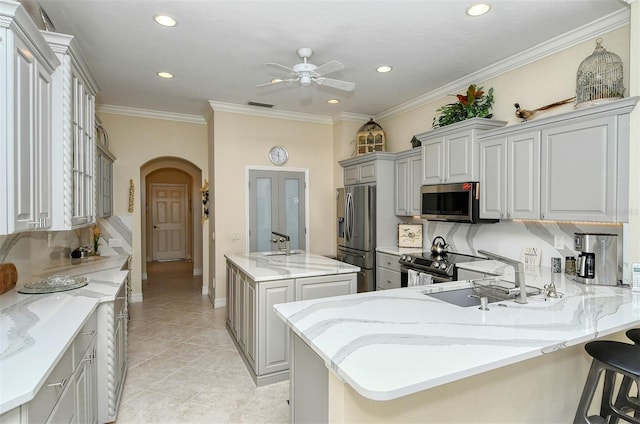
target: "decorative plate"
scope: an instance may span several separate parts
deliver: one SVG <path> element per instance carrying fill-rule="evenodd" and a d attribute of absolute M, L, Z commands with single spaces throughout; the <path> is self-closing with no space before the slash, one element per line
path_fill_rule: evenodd
<path fill-rule="evenodd" d="M 88 285 L 88 278 L 81 276 L 71 276 L 55 275 L 47 278 L 47 279 L 35 282 L 25 283 L 23 287 L 17 290 L 19 293 L 28 294 L 39 294 L 66 291 L 76 289 Z"/>

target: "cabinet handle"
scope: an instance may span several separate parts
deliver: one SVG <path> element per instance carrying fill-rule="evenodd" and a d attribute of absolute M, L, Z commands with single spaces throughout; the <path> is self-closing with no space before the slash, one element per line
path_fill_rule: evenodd
<path fill-rule="evenodd" d="M 47 384 L 46 386 L 49 387 L 57 387 L 64 388 L 67 382 L 67 380 L 66 378 L 61 381 L 56 383 Z"/>
<path fill-rule="evenodd" d="M 87 362 L 92 363 L 95 358 L 95 352 L 90 352 L 92 353 L 87 354 L 83 361 Z"/>
<path fill-rule="evenodd" d="M 96 330 L 90 330 L 92 331 L 84 332 L 79 333 L 84 336 L 92 336 L 96 334 Z"/>
<path fill-rule="evenodd" d="M 115 301 L 116 300 L 123 300 L 127 298 L 125 297 L 116 297 Z"/>

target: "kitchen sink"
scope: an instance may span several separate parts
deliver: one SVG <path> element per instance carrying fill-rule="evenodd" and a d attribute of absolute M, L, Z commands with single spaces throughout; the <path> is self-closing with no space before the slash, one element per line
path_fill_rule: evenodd
<path fill-rule="evenodd" d="M 423 293 L 424 295 L 438 299 L 448 303 L 463 307 L 480 306 L 480 299 L 481 295 L 478 289 L 471 287 L 472 288 L 467 288 L 447 291 L 430 293 L 426 292 Z M 482 292 L 482 296 L 486 296 L 488 300 L 488 304 L 504 300 L 498 297 L 488 296 Z"/>
<path fill-rule="evenodd" d="M 514 287 L 508 287 L 513 283 L 506 283 L 496 280 L 492 280 L 493 284 L 481 284 L 475 283 L 474 287 L 441 292 L 432 292 L 434 293 L 423 292 L 423 294 L 461 307 L 480 306 L 480 297 L 487 297 L 488 303 L 491 303 L 508 300 L 515 300 L 518 294 L 518 289 Z M 542 290 L 536 287 L 526 286 L 527 296 L 533 296 L 541 294 Z"/>
<path fill-rule="evenodd" d="M 264 252 L 264 256 L 285 256 L 286 254 L 286 252 L 282 251 L 271 251 L 269 252 Z M 289 254 L 292 255 L 299 254 L 302 252 L 300 251 L 296 251 L 292 250 Z"/>

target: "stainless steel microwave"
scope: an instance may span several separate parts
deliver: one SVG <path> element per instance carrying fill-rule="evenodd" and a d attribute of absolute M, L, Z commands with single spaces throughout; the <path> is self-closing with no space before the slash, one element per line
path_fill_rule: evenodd
<path fill-rule="evenodd" d="M 497 222 L 497 220 L 493 220 L 480 219 L 479 214 L 479 206 L 480 186 L 479 182 L 463 182 L 463 183 L 428 185 L 421 186 L 421 218 L 436 221 L 462 222 L 467 223 L 490 222 Z"/>

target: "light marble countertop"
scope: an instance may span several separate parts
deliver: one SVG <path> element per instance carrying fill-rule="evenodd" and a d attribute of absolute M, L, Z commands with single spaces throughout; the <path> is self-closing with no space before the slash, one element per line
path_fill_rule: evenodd
<path fill-rule="evenodd" d="M 377 247 L 376 250 L 378 252 L 389 254 L 397 256 L 401 256 L 403 254 L 410 254 L 421 253 L 426 250 L 422 248 L 402 248 L 395 246 L 397 247 Z"/>
<path fill-rule="evenodd" d="M 360 271 L 359 267 L 322 256 L 302 251 L 295 251 L 299 252 L 288 256 L 284 255 L 269 255 L 270 252 L 257 252 L 229 255 L 224 256 L 239 268 L 256 282 L 290 279 L 319 276 L 352 273 Z"/>
<path fill-rule="evenodd" d="M 99 260 L 85 261 L 86 266 L 56 264 L 51 268 L 51 272 L 43 272 L 41 277 L 34 276 L 20 279 L 17 287 L 0 296 L 0 382 L 0 415 L 31 400 L 40 388 L 55 365 L 70 345 L 77 333 L 100 303 L 113 301 L 117 292 L 125 280 L 129 271 L 119 269 L 128 261 L 128 256 L 112 256 Z M 50 294 L 21 294 L 16 291 L 24 283 L 50 274 L 85 275 L 89 280 L 89 284 L 78 289 Z"/>
<path fill-rule="evenodd" d="M 583 285 L 564 278 L 564 274 L 551 275 L 549 268 L 536 272 L 526 271 L 526 284 L 542 288 L 552 280 L 563 298 L 546 300 L 541 296 L 531 296 L 528 303 L 523 305 L 510 301 L 491 303 L 487 312 L 476 307 L 461 307 L 430 297 L 424 293 L 471 287 L 470 281 L 463 281 L 366 293 L 275 305 L 276 312 L 323 360 L 327 367 L 364 397 L 375 400 L 391 400 L 541 355 L 640 325 L 640 295 L 627 288 Z M 504 264 L 487 260 L 482 269 L 497 272 Z"/>

